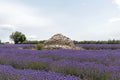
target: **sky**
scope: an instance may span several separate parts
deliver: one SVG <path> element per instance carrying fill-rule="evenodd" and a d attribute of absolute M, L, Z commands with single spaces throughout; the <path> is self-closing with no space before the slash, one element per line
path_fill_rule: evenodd
<path fill-rule="evenodd" d="M 11 41 L 9 37 L 10 35 L 11 34 L 16 31 L 19 31 L 26 35 L 27 39 L 30 40 L 44 40 L 48 39 L 55 34 L 60 33 L 72 39 L 73 40 L 77 40 L 81 41 L 86 40 L 99 40 L 120 39 L 120 0 L 0 0 L 0 40 L 5 41 Z"/>

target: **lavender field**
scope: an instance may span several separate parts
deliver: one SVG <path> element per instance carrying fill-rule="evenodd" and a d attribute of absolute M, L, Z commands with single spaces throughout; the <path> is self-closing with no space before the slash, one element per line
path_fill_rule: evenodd
<path fill-rule="evenodd" d="M 120 49 L 120 44 L 76 44 L 76 46 L 81 46 L 86 49 L 89 50 L 101 50 L 110 49 L 115 50 L 113 49 L 117 50 L 115 49 Z"/>
<path fill-rule="evenodd" d="M 87 50 L 68 50 L 64 49 L 50 50 L 33 50 L 29 49 L 35 47 L 35 45 L 33 44 L 27 44 L 7 45 L 2 45 L 1 43 L 0 48 L 0 80 L 120 80 L 120 48 L 119 50 L 120 45 L 119 44 L 113 45 L 115 44 L 106 44 L 88 45 L 78 44 L 78 46 L 88 47 L 88 46 L 96 48 L 100 48 L 99 49 L 93 50 L 91 49 Z M 103 49 L 103 46 L 104 47 L 106 48 Z M 115 49 L 111 49 L 111 47 L 113 48 Z"/>

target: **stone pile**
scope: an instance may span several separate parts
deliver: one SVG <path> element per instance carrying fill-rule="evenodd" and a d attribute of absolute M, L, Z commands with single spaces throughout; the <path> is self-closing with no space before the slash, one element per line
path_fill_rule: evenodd
<path fill-rule="evenodd" d="M 61 34 L 55 34 L 55 35 L 51 37 L 51 38 L 46 41 L 45 42 L 45 48 L 50 49 L 60 49 L 58 48 L 67 49 L 75 49 L 80 50 L 80 48 L 75 46 L 72 40 L 69 38 Z"/>

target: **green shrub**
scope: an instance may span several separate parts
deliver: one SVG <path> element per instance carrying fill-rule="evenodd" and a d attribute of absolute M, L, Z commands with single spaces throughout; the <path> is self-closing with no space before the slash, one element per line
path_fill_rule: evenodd
<path fill-rule="evenodd" d="M 36 47 L 37 50 L 41 50 L 45 49 L 44 44 L 38 44 Z"/>
<path fill-rule="evenodd" d="M 42 44 L 46 41 L 44 40 L 38 41 L 36 40 L 32 41 L 28 40 L 26 41 L 24 41 L 23 44 Z"/>

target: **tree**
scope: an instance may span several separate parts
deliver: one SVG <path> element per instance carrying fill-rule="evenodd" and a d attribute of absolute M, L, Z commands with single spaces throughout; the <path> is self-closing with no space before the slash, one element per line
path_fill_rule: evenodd
<path fill-rule="evenodd" d="M 26 36 L 22 33 L 17 31 L 13 33 L 10 35 L 10 37 L 14 42 L 15 44 L 22 43 L 25 41 L 26 41 Z"/>

